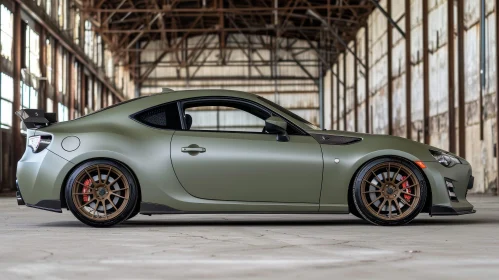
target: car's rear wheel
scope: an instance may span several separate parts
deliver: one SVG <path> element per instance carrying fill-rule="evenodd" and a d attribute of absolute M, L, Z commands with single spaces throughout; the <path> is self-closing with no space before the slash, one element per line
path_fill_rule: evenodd
<path fill-rule="evenodd" d="M 411 162 L 396 158 L 382 158 L 373 161 L 365 165 L 360 171 L 355 179 L 352 191 L 353 198 L 356 209 L 365 220 L 377 225 L 401 225 L 406 224 L 413 220 L 423 209 L 427 195 L 427 187 L 421 171 Z"/>
<path fill-rule="evenodd" d="M 95 160 L 84 163 L 73 171 L 70 176 L 65 191 L 65 195 L 68 206 L 71 211 L 79 220 L 88 225 L 96 227 L 105 227 L 114 225 L 124 221 L 133 213 L 138 199 L 138 188 L 133 177 L 128 169 L 120 164 L 109 160 Z"/>

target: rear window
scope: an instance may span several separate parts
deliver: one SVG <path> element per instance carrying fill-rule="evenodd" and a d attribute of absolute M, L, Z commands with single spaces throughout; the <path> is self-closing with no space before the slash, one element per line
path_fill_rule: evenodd
<path fill-rule="evenodd" d="M 134 119 L 144 124 L 155 128 L 166 129 L 181 130 L 181 121 L 176 101 L 173 103 L 166 104 L 154 107 L 138 113 L 133 116 Z"/>

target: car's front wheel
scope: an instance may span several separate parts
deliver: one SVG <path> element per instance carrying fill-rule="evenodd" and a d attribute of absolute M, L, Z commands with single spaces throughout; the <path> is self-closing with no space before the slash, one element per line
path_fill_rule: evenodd
<path fill-rule="evenodd" d="M 363 166 L 356 176 L 352 190 L 353 200 L 356 208 L 365 220 L 377 225 L 401 225 L 406 224 L 413 220 L 422 210 L 425 204 L 427 193 L 427 187 L 422 172 L 411 162 L 396 158 L 383 158 L 372 161 Z"/>
<path fill-rule="evenodd" d="M 96 227 L 106 227 L 114 225 L 124 221 L 133 213 L 138 199 L 138 187 L 130 171 L 122 165 L 116 162 L 108 160 L 94 160 L 85 163 L 76 168 L 71 174 L 67 182 L 65 193 L 66 201 L 70 210 L 79 220 L 88 225 Z"/>

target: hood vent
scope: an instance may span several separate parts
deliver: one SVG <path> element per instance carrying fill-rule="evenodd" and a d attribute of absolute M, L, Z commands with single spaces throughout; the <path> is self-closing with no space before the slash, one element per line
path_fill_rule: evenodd
<path fill-rule="evenodd" d="M 339 136 L 324 134 L 311 134 L 320 144 L 333 145 L 348 145 L 356 143 L 362 141 L 362 138 L 354 137 L 343 136 Z"/>

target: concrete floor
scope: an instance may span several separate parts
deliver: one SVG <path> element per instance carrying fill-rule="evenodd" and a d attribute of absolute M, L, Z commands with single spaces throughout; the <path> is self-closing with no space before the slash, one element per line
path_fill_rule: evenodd
<path fill-rule="evenodd" d="M 97 229 L 88 227 L 80 223 L 68 212 L 58 214 L 17 206 L 14 198 L 0 198 L 0 279 L 243 279 L 321 279 L 335 277 L 341 278 L 385 279 L 499 279 L 499 197 L 470 197 L 478 212 L 473 215 L 454 217 L 430 217 L 426 214 L 422 215 L 411 224 L 403 227 L 376 227 L 362 221 L 351 215 L 202 215 L 140 216 L 115 228 Z"/>

